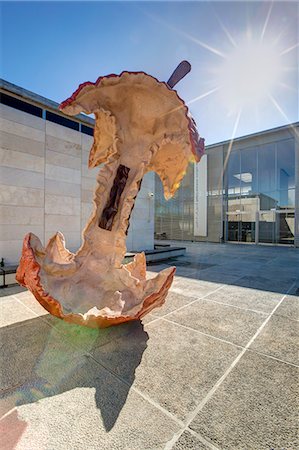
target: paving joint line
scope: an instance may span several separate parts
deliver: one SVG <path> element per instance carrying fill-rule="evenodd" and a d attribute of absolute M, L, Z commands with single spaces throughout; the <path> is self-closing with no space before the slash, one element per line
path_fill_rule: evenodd
<path fill-rule="evenodd" d="M 295 281 L 290 287 L 287 292 L 282 298 L 269 315 L 258 329 L 252 338 L 248 342 L 246 345 L 228 368 L 215 384 L 204 398 L 198 405 L 193 412 L 189 414 L 189 418 L 187 420 L 186 426 L 167 443 L 164 450 L 171 450 L 177 441 L 183 433 L 186 430 L 197 415 L 203 408 L 226 379 L 231 372 L 238 363 L 248 349 L 262 331 L 269 321 L 272 316 L 283 301 L 287 294 L 292 289 L 295 284 Z"/>
<path fill-rule="evenodd" d="M 209 295 L 221 289 L 226 285 L 224 284 L 222 285 L 213 291 L 204 295 L 201 297 L 197 298 L 194 300 L 180 307 L 175 310 L 168 313 L 161 317 L 154 316 L 157 317 L 157 318 L 147 324 L 148 325 L 155 322 L 163 317 L 166 317 L 171 314 L 175 312 L 179 311 L 192 304 L 196 303 L 196 302 L 205 298 Z M 191 294 L 190 297 L 192 297 Z M 194 294 L 193 297 L 194 299 Z"/>
<path fill-rule="evenodd" d="M 200 409 L 204 406 L 238 362 L 261 331 L 293 287 L 296 282 L 294 282 L 283 297 L 276 306 L 271 313 L 266 319 L 257 332 L 244 348 L 241 346 L 223 340 L 211 335 L 205 335 L 212 338 L 217 339 L 243 349 L 242 351 L 222 377 L 218 381 L 200 404 L 201 408 L 196 408 L 196 413 L 192 419 L 187 421 L 187 425 L 166 409 L 157 403 L 137 388 L 136 388 L 121 377 L 116 374 L 110 369 L 97 360 L 93 355 L 86 351 L 82 356 L 85 355 L 90 357 L 98 364 L 102 367 L 115 378 L 126 385 L 154 407 L 162 412 L 173 420 L 179 425 L 184 427 L 179 434 L 175 434 L 176 439 L 168 442 L 172 444 L 170 448 L 167 443 L 165 449 L 171 449 L 186 429 L 190 430 L 189 426 L 194 417 L 197 415 Z M 198 301 L 223 288 L 227 284 L 223 284 L 213 291 L 181 307 L 176 310 L 169 313 L 162 317 L 158 317 L 148 324 L 158 321 L 169 315 L 186 307 Z M 33 313 L 37 317 L 41 318 L 51 328 L 55 328 L 29 307 L 26 305 L 14 295 L 11 296 Z M 210 447 L 213 445 L 206 440 L 206 444 L 212 449 L 219 450 L 215 447 Z M 165 321 L 182 326 L 181 325 L 166 319 Z M 5 416 L 9 415 L 16 407 L 9 411 Z M 204 439 L 201 436 L 194 432 L 198 438 Z M 278 360 L 287 364 L 293 365 L 293 364 Z M 56 330 L 59 334 L 64 335 L 61 332 Z M 251 352 L 260 353 L 255 351 L 250 349 Z M 193 331 L 199 331 L 189 328 Z M 264 356 L 271 357 L 268 354 Z M 242 277 L 236 278 L 238 279 L 244 278 Z M 213 391 L 209 397 L 209 395 L 212 390 Z M 79 348 L 75 346 L 73 347 L 79 349 Z M 205 333 L 199 332 L 199 333 L 203 334 Z M 278 359 L 273 357 L 273 359 Z"/>
<path fill-rule="evenodd" d="M 209 299 L 209 302 L 215 303 L 221 305 L 230 307 L 238 309 L 245 311 L 247 311 L 254 312 L 260 314 L 267 315 L 270 314 L 263 311 L 260 311 L 248 308 L 244 308 L 234 305 L 233 305 L 226 303 L 211 299 Z M 196 300 L 201 300 L 202 298 L 198 299 Z M 177 311 L 175 310 L 176 311 L 172 311 L 172 313 Z M 153 315 L 155 314 L 153 313 L 152 313 Z"/>
<path fill-rule="evenodd" d="M 187 426 L 187 431 L 202 442 L 203 444 L 207 446 L 212 450 L 221 450 L 213 444 L 205 439 L 205 438 L 198 433 L 188 427 Z"/>
<path fill-rule="evenodd" d="M 164 317 L 161 317 L 161 320 L 171 324 L 176 325 L 183 328 L 194 332 L 205 336 L 211 338 L 215 339 L 227 344 L 232 345 L 239 348 L 244 348 L 244 346 L 226 340 L 222 338 L 216 337 L 216 336 L 205 333 L 199 330 L 197 330 L 191 327 L 178 323 L 168 319 L 164 319 Z"/>
<path fill-rule="evenodd" d="M 203 332 L 179 323 L 173 321 L 165 318 L 165 322 L 171 323 L 171 324 L 180 326 L 181 327 L 197 333 L 213 339 L 218 340 L 222 342 L 227 344 L 232 345 L 238 348 L 243 349 L 245 348 L 244 345 L 237 344 L 219 337 L 206 333 Z M 247 349 L 247 351 L 250 351 L 261 355 L 278 361 L 282 363 L 296 367 L 299 367 L 298 365 L 289 362 L 259 351 L 254 349 Z M 163 317 L 160 318 L 163 320 Z"/>
<path fill-rule="evenodd" d="M 90 358 L 93 360 L 116 379 L 127 386 L 136 393 L 153 406 L 162 412 L 167 416 L 171 418 L 175 423 L 181 427 L 185 425 L 183 421 L 182 421 L 174 415 L 171 412 L 164 408 L 152 399 L 146 394 L 144 393 L 114 372 L 110 367 L 108 367 L 101 362 L 96 359 L 89 351 L 84 351 L 83 349 L 81 358 L 85 356 Z M 37 315 L 31 308 L 21 302 L 18 298 L 13 296 L 16 300 L 36 315 L 36 317 L 43 317 Z M 63 336 L 65 335 L 61 331 L 57 330 L 45 320 L 42 319 L 49 327 L 53 329 L 59 334 Z M 6 413 L 6 415 L 11 414 L 12 410 L 16 408 L 14 405 L 14 408 Z M 74 349 L 80 350 L 80 348 L 73 344 Z"/>

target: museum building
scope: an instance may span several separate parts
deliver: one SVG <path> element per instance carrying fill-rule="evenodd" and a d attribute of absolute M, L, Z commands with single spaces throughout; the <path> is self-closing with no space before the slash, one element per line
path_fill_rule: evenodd
<path fill-rule="evenodd" d="M 23 239 L 28 232 L 32 232 L 39 237 L 44 245 L 59 230 L 65 235 L 67 249 L 75 251 L 81 246 L 81 234 L 92 211 L 93 205 L 93 193 L 99 168 L 88 169 L 88 158 L 93 139 L 94 119 L 83 114 L 71 118 L 59 112 L 57 103 L 1 79 L 0 84 L 1 103 L 0 124 L 1 159 L 0 176 L 0 259 L 4 258 L 5 264 L 17 264 L 21 255 Z M 127 250 L 136 251 L 154 248 L 154 173 L 145 174 L 131 218 L 127 242 Z"/>
<path fill-rule="evenodd" d="M 160 180 L 156 176 L 155 185 L 155 238 L 176 240 L 262 244 L 299 246 L 299 122 L 237 138 L 233 142 L 226 141 L 207 146 L 205 155 L 197 166 L 190 164 L 189 168 L 180 188 L 173 199 L 165 201 Z"/>

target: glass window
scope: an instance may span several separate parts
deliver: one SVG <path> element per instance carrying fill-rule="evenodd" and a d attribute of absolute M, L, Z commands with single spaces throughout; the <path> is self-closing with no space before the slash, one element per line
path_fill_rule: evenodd
<path fill-rule="evenodd" d="M 240 155 L 241 153 L 241 172 L 239 176 L 240 177 L 241 191 L 241 195 L 247 196 L 256 193 L 258 189 L 257 184 L 257 151 L 255 147 L 241 150 Z"/>
<path fill-rule="evenodd" d="M 280 190 L 279 193 L 279 209 L 291 209 L 295 207 L 295 189 L 291 189 L 289 190 Z"/>
<path fill-rule="evenodd" d="M 291 189 L 295 187 L 295 147 L 293 139 L 288 139 L 277 143 L 277 185 L 278 183 L 277 189 L 283 189 L 281 190 Z"/>
<path fill-rule="evenodd" d="M 240 175 L 241 171 L 240 170 L 240 152 L 238 151 L 232 151 L 230 155 L 228 160 L 227 175 L 228 191 L 228 195 L 231 196 L 239 195 L 240 193 L 240 182 L 241 184 Z"/>
<path fill-rule="evenodd" d="M 267 193 L 276 190 L 276 185 L 275 162 L 275 144 L 266 144 L 257 148 L 258 164 L 258 188 L 260 193 Z"/>
<path fill-rule="evenodd" d="M 277 191 L 271 191 L 273 192 L 268 192 L 265 194 L 261 193 L 259 196 L 260 200 L 260 210 L 264 211 L 269 210 L 275 210 L 278 208 L 279 202 L 279 192 Z"/>

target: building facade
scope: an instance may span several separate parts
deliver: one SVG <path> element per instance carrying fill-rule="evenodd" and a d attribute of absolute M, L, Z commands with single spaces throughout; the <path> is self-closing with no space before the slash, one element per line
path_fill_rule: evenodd
<path fill-rule="evenodd" d="M 75 251 L 81 246 L 81 233 L 91 213 L 93 206 L 92 200 L 98 168 L 88 170 L 88 158 L 93 139 L 94 120 L 82 114 L 71 118 L 61 114 L 56 103 L 5 81 L 1 79 L 0 148 L 1 160 L 0 181 L 0 259 L 4 257 L 5 263 L 17 263 L 20 258 L 23 238 L 28 232 L 32 232 L 38 236 L 44 245 L 59 230 L 65 235 L 67 249 Z M 132 215 L 127 242 L 128 250 L 152 249 L 154 245 L 154 202 L 152 194 L 154 190 L 154 173 L 145 175 Z"/>
<path fill-rule="evenodd" d="M 282 245 L 299 246 L 299 123 L 293 124 L 238 138 L 231 142 L 227 141 L 207 146 L 205 156 L 197 166 L 190 165 L 180 188 L 173 199 L 166 202 L 163 197 L 161 181 L 156 177 L 155 187 L 156 191 L 155 237 L 182 240 Z"/>

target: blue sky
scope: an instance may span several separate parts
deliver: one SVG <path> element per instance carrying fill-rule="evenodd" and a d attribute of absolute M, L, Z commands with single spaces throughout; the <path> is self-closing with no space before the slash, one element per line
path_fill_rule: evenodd
<path fill-rule="evenodd" d="M 129 70 L 143 70 L 166 81 L 177 64 L 183 59 L 188 59 L 192 65 L 192 72 L 176 86 L 179 95 L 190 104 L 190 109 L 196 120 L 200 133 L 209 144 L 281 125 L 298 119 L 298 73 L 297 69 L 298 53 L 298 8 L 295 2 L 244 2 L 3 2 L 1 18 L 1 77 L 11 82 L 58 102 L 67 98 L 83 81 L 95 81 L 98 76 Z"/>

